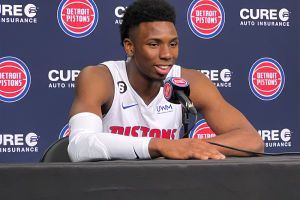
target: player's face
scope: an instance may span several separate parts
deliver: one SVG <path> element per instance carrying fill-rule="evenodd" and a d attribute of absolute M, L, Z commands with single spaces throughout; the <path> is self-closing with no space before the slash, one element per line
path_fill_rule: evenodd
<path fill-rule="evenodd" d="M 179 41 L 177 33 L 173 23 L 164 21 L 162 22 L 144 22 L 140 24 L 134 39 L 133 38 L 134 51 L 134 55 L 133 55 L 136 67 L 140 73 L 149 77 L 149 78 L 161 80 L 166 78 L 166 76 L 172 67 L 176 60 L 178 56 L 178 45 Z"/>

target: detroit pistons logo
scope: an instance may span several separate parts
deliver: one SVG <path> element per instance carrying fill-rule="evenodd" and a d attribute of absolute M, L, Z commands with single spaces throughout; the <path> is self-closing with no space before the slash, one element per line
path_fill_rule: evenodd
<path fill-rule="evenodd" d="M 181 78 L 173 77 L 172 79 L 171 77 L 171 81 L 174 82 L 172 83 L 180 87 L 184 87 L 188 86 L 188 83 L 185 79 Z"/>
<path fill-rule="evenodd" d="M 189 138 L 193 138 L 204 139 L 211 138 L 216 136 L 215 134 L 210 128 L 204 119 L 203 119 L 199 121 L 198 121 L 190 133 Z"/>
<path fill-rule="evenodd" d="M 24 62 L 23 63 L 20 59 L 13 57 L 2 57 L 4 58 L 0 58 L 0 100 L 6 102 L 15 102 L 21 99 L 25 96 L 29 89 L 31 81 L 31 78 L 30 73 L 27 67 Z"/>
<path fill-rule="evenodd" d="M 194 34 L 201 38 L 208 39 L 212 38 L 219 34 L 223 28 L 223 27 L 225 23 L 225 14 L 224 10 L 222 6 L 219 2 L 218 0 L 194 0 L 191 4 L 188 10 L 187 16 L 188 22 L 190 28 Z"/>
<path fill-rule="evenodd" d="M 271 58 L 261 58 L 253 64 L 249 74 L 249 84 L 251 89 L 254 94 L 254 95 L 263 100 L 272 100 L 279 96 L 283 89 L 284 88 L 285 78 L 283 70 L 280 64 L 275 60 Z"/>
<path fill-rule="evenodd" d="M 62 0 L 60 4 L 57 12 L 57 16 L 59 24 L 63 31 L 67 34 L 73 37 L 79 38 L 84 37 L 90 34 L 95 28 L 97 24 L 98 20 L 98 10 L 93 0 Z"/>
<path fill-rule="evenodd" d="M 69 128 L 69 124 L 66 124 L 62 130 L 61 131 L 59 137 L 59 139 L 63 138 L 67 136 L 69 136 L 70 131 Z"/>
<path fill-rule="evenodd" d="M 164 91 L 164 96 L 168 101 L 170 99 L 172 92 L 172 87 L 170 83 L 168 81 L 166 84 L 165 82 L 163 93 Z"/>

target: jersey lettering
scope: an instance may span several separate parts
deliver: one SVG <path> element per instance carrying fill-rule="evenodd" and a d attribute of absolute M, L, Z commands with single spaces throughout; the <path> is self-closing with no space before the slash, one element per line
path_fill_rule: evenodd
<path fill-rule="evenodd" d="M 150 129 L 146 127 L 141 127 L 142 132 L 143 130 L 142 137 L 147 137 L 148 133 Z"/>
<path fill-rule="evenodd" d="M 163 130 L 157 129 L 152 129 L 150 130 L 149 128 L 141 126 L 125 127 L 116 126 L 112 126 L 110 127 L 111 133 L 116 134 L 128 136 L 138 137 L 140 132 L 142 137 L 148 137 L 162 138 L 174 140 L 177 129 L 161 129 Z M 125 128 L 125 132 L 124 130 Z"/>
<path fill-rule="evenodd" d="M 153 137 L 160 138 L 160 134 L 161 136 L 160 131 L 159 129 L 152 129 L 150 132 L 150 137 Z"/>
<path fill-rule="evenodd" d="M 110 127 L 112 133 L 116 134 L 123 135 L 124 129 L 125 128 L 118 126 L 114 126 L 116 127 Z"/>
<path fill-rule="evenodd" d="M 162 132 L 162 138 L 169 139 L 175 140 L 174 139 L 175 135 L 174 134 L 177 130 L 178 129 L 174 129 L 173 128 L 172 133 L 170 129 L 167 130 L 163 129 Z"/>

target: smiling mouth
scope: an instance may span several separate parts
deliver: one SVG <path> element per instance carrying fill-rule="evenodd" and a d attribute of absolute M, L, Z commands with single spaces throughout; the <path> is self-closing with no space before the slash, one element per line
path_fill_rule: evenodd
<path fill-rule="evenodd" d="M 168 74 L 171 68 L 171 65 L 155 65 L 156 70 L 159 74 L 164 75 Z"/>
<path fill-rule="evenodd" d="M 155 66 L 162 69 L 166 69 L 171 66 L 168 65 L 166 66 Z"/>

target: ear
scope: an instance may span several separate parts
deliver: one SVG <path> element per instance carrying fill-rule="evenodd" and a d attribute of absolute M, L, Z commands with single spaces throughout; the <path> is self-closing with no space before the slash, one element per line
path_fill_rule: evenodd
<path fill-rule="evenodd" d="M 132 57 L 134 53 L 134 47 L 133 43 L 129 38 L 125 38 L 123 42 L 124 48 L 128 56 Z"/>

